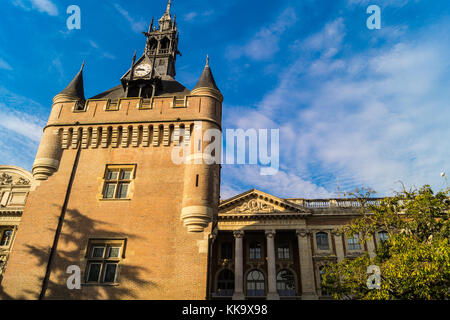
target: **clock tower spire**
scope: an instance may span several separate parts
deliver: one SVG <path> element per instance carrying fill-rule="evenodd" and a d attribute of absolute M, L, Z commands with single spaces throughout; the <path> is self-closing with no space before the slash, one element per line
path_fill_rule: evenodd
<path fill-rule="evenodd" d="M 161 80 L 167 80 L 174 79 L 176 73 L 175 64 L 177 56 L 180 52 L 178 50 L 178 45 L 179 35 L 174 14 L 173 20 L 170 13 L 171 5 L 171 0 L 169 0 L 165 12 L 158 22 L 158 27 L 154 23 L 154 18 L 152 18 L 148 31 L 143 33 L 147 39 L 143 55 L 137 60 L 134 66 L 121 79 L 123 87 L 129 97 L 139 96 L 140 97 L 151 97 L 160 86 Z"/>

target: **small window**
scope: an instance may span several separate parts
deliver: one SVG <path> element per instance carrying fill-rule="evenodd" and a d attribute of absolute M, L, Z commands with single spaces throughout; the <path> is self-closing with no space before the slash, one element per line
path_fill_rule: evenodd
<path fill-rule="evenodd" d="M 328 234 L 324 232 L 319 232 L 317 233 L 316 234 L 316 241 L 317 249 L 320 250 L 329 250 L 329 245 Z"/>
<path fill-rule="evenodd" d="M 88 260 L 86 270 L 86 283 L 116 283 L 119 266 L 121 259 L 121 254 L 124 244 L 124 240 L 91 240 L 88 249 Z"/>
<path fill-rule="evenodd" d="M 290 259 L 290 248 L 288 243 L 283 243 L 279 245 L 277 249 L 278 254 L 278 258 L 281 259 Z"/>
<path fill-rule="evenodd" d="M 232 243 L 230 242 L 223 242 L 221 245 L 221 259 L 228 259 L 228 260 L 232 259 L 233 255 L 232 254 Z"/>
<path fill-rule="evenodd" d="M 350 250 L 361 250 L 361 247 L 359 241 L 359 237 L 356 233 L 355 235 L 347 240 L 348 248 Z"/>
<path fill-rule="evenodd" d="M 105 177 L 105 181 L 103 193 L 103 199 L 128 199 L 130 186 L 132 182 L 134 174 L 134 166 L 125 167 L 115 166 L 108 166 L 106 172 Z"/>
<path fill-rule="evenodd" d="M 5 229 L 0 229 L 0 246 L 1 246 L 5 247 L 10 245 L 12 239 L 13 233 L 13 228 L 3 228 Z"/>
<path fill-rule="evenodd" d="M 385 231 L 382 231 L 378 232 L 378 238 L 380 242 L 383 242 L 387 240 L 388 238 L 389 237 L 387 232 Z"/>
<path fill-rule="evenodd" d="M 249 253 L 249 259 L 252 260 L 257 260 L 261 259 L 261 244 L 258 242 L 254 242 L 250 244 Z"/>

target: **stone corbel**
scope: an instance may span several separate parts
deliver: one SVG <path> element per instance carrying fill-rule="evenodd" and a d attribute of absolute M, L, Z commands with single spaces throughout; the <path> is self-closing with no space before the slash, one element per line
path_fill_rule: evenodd
<path fill-rule="evenodd" d="M 311 234 L 311 230 L 307 229 L 300 229 L 296 230 L 296 232 L 297 237 L 298 236 L 305 237 L 310 235 Z"/>

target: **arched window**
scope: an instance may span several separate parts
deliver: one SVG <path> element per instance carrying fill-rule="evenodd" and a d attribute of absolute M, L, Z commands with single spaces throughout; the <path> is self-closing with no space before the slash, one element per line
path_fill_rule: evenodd
<path fill-rule="evenodd" d="M 232 296 L 234 292 L 234 276 L 233 272 L 227 269 L 225 269 L 220 272 L 218 276 L 217 289 L 217 295 L 222 296 Z"/>
<path fill-rule="evenodd" d="M 296 296 L 294 275 L 291 271 L 287 270 L 281 270 L 277 275 L 277 290 L 279 295 L 282 296 Z"/>
<path fill-rule="evenodd" d="M 382 231 L 378 232 L 378 238 L 380 242 L 383 242 L 387 240 L 388 238 L 389 237 L 387 232 L 385 231 Z"/>
<path fill-rule="evenodd" d="M 319 232 L 317 233 L 316 234 L 316 241 L 317 249 L 320 250 L 329 250 L 329 245 L 328 234 L 324 232 Z"/>
<path fill-rule="evenodd" d="M 249 259 L 252 260 L 256 260 L 261 259 L 261 244 L 258 242 L 253 242 L 250 244 L 249 251 Z"/>
<path fill-rule="evenodd" d="M 358 242 L 359 237 L 356 233 L 355 235 L 347 240 L 348 248 L 350 250 L 361 250 L 361 247 L 359 241 Z"/>
<path fill-rule="evenodd" d="M 264 274 L 261 272 L 257 270 L 253 270 L 248 273 L 247 278 L 247 296 L 264 296 L 265 294 L 265 285 Z"/>

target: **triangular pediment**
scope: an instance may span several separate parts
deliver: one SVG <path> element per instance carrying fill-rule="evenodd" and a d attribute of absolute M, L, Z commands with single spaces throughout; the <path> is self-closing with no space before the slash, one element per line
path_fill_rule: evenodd
<path fill-rule="evenodd" d="M 305 208 L 299 205 L 255 189 L 254 189 L 224 201 L 219 206 L 219 214 L 266 214 L 289 213 L 310 213 Z"/>

